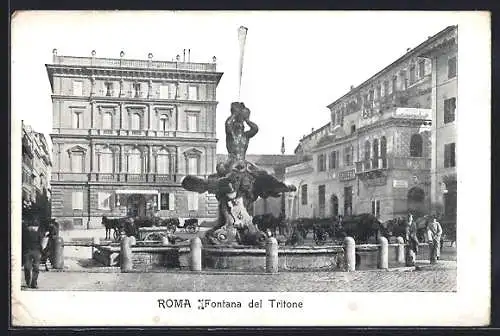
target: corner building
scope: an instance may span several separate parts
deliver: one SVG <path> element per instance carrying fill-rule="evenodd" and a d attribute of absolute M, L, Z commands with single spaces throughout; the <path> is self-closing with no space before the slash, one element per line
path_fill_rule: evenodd
<path fill-rule="evenodd" d="M 308 153 L 300 153 L 304 160 L 299 164 L 286 168 L 286 182 L 299 186 L 296 195 L 291 194 L 287 212 L 290 217 L 322 217 L 368 213 L 375 215 L 383 221 L 412 212 L 419 214 L 429 213 L 431 209 L 431 181 L 432 155 L 435 150 L 433 143 L 433 103 L 435 72 L 432 59 L 422 56 L 447 36 L 456 27 L 448 27 L 420 44 L 361 84 L 329 105 L 331 119 L 329 124 L 322 127 L 318 138 L 318 130 L 303 138 L 299 147 Z"/>
<path fill-rule="evenodd" d="M 77 228 L 90 228 L 101 227 L 101 217 L 142 216 L 158 215 L 163 218 L 168 217 L 211 219 L 217 216 L 217 202 L 211 195 L 187 192 L 180 187 L 181 179 L 188 174 L 203 177 L 214 173 L 216 162 L 216 88 L 222 76 L 216 69 L 215 56 L 211 63 L 195 63 L 177 58 L 177 62 L 155 61 L 150 53 L 147 60 L 124 59 L 123 51 L 118 59 L 96 58 L 94 50 L 91 57 L 59 56 L 54 49 L 53 63 L 46 66 L 52 90 L 53 112 L 53 130 L 51 137 L 53 144 L 52 199 L 52 216 L 61 221 L 69 221 Z"/>

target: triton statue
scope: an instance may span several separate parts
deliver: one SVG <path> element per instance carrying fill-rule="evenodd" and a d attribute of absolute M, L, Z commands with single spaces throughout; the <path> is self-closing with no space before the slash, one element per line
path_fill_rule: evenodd
<path fill-rule="evenodd" d="M 217 164 L 217 172 L 206 179 L 202 179 L 191 175 L 186 176 L 182 182 L 182 187 L 187 190 L 201 193 L 208 192 L 215 195 L 219 203 L 219 213 L 218 224 L 206 232 L 205 237 L 206 242 L 217 245 L 224 244 L 261 245 L 265 242 L 266 234 L 258 229 L 252 222 L 252 218 L 249 214 L 254 203 L 257 198 L 278 197 L 285 192 L 297 191 L 294 186 L 285 184 L 269 174 L 265 170 L 246 160 L 246 153 L 250 139 L 258 133 L 258 126 L 249 120 L 250 110 L 242 103 L 234 101 L 231 105 L 231 114 L 226 121 L 225 125 L 226 139 L 226 147 L 229 155 L 226 162 Z M 250 128 L 245 132 L 245 124 Z"/>

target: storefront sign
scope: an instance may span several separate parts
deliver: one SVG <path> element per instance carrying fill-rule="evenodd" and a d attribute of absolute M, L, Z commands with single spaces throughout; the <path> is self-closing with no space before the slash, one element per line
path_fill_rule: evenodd
<path fill-rule="evenodd" d="M 408 181 L 406 180 L 393 180 L 393 188 L 408 188 Z"/>
<path fill-rule="evenodd" d="M 365 180 L 365 184 L 368 186 L 382 186 L 386 184 L 387 182 L 387 178 L 384 176 L 380 177 L 372 178 Z"/>
<path fill-rule="evenodd" d="M 409 108 L 397 108 L 394 113 L 394 116 L 399 117 L 409 118 L 426 119 L 430 119 L 431 117 L 431 109 Z"/>
<path fill-rule="evenodd" d="M 350 170 L 343 171 L 339 173 L 339 180 L 342 181 L 346 181 L 355 179 L 355 171 L 354 169 L 350 169 Z"/>

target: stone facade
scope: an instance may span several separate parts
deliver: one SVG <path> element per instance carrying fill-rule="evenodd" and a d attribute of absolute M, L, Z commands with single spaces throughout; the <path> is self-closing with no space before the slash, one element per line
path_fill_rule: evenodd
<path fill-rule="evenodd" d="M 215 57 L 211 63 L 194 63 L 184 60 L 175 62 L 153 61 L 151 53 L 148 60 L 118 59 L 88 57 L 58 56 L 55 49 L 53 63 L 46 66 L 52 90 L 53 112 L 53 129 L 52 134 L 54 167 L 52 174 L 53 197 L 52 210 L 54 218 L 72 222 L 75 227 L 89 228 L 101 227 L 101 216 L 118 217 L 129 215 L 189 218 L 196 217 L 202 220 L 215 218 L 217 205 L 215 198 L 205 194 L 190 193 L 180 188 L 180 183 L 186 174 L 206 176 L 215 172 L 216 158 L 216 88 L 223 74 L 216 71 Z"/>
<path fill-rule="evenodd" d="M 431 160 L 434 150 L 432 138 L 434 123 L 432 108 L 434 91 L 433 82 L 437 68 L 431 59 L 420 55 L 433 48 L 435 41 L 441 41 L 453 27 L 449 27 L 415 47 L 357 87 L 352 87 L 348 93 L 329 105 L 331 121 L 320 129 L 303 138 L 297 152 L 305 162 L 286 168 L 286 182 L 298 186 L 298 192 L 287 197 L 287 215 L 292 218 L 305 217 L 324 217 L 353 214 L 372 213 L 384 221 L 394 217 L 407 214 L 409 210 L 418 213 L 428 213 L 431 209 Z"/>
<path fill-rule="evenodd" d="M 29 204 L 35 202 L 38 194 L 42 194 L 46 192 L 50 198 L 50 176 L 52 164 L 50 157 L 49 147 L 44 134 L 34 131 L 32 127 L 22 122 L 22 192 L 23 206 L 29 206 Z"/>
<path fill-rule="evenodd" d="M 432 75 L 432 118 L 433 122 L 432 133 L 432 143 L 436 145 L 432 146 L 431 189 L 431 200 L 434 208 L 443 214 L 447 220 L 456 220 L 457 190 L 456 163 L 456 131 L 457 109 L 458 104 L 457 97 L 458 74 L 457 63 L 458 37 L 457 26 L 449 29 L 443 38 L 433 43 L 432 47 L 421 55 L 431 61 L 435 70 Z"/>

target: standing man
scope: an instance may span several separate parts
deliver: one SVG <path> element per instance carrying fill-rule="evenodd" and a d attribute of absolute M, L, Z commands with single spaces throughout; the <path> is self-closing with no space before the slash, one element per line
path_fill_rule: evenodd
<path fill-rule="evenodd" d="M 49 238 L 49 231 L 48 227 L 39 223 L 39 221 L 35 219 L 31 225 L 23 222 L 22 243 L 24 274 L 27 287 L 36 289 L 38 287 L 37 283 L 39 272 L 39 268 L 43 251 L 47 246 Z"/>
<path fill-rule="evenodd" d="M 435 263 L 439 260 L 440 256 L 440 249 L 442 232 L 442 228 L 440 224 L 434 216 L 432 223 L 431 221 L 428 225 L 427 232 L 428 235 L 429 245 L 431 248 L 431 263 Z"/>
<path fill-rule="evenodd" d="M 413 215 L 409 212 L 405 235 L 406 241 L 408 245 L 407 262 L 407 266 L 414 266 L 416 261 L 416 257 L 418 252 L 418 246 L 419 242 L 418 240 L 416 223 L 413 219 Z"/>

